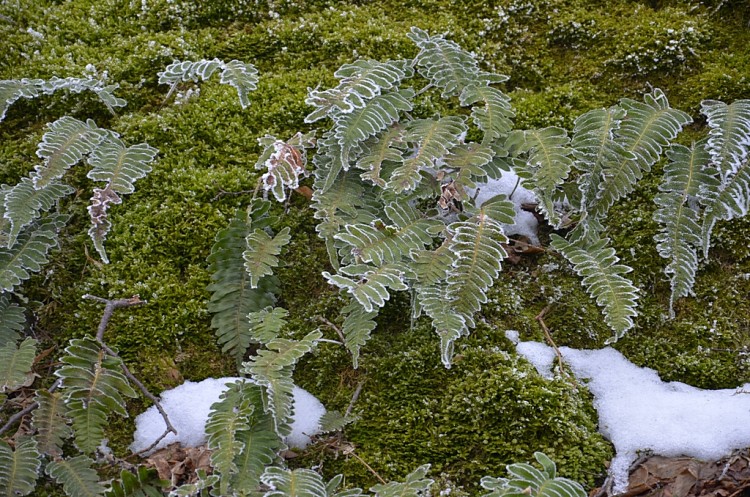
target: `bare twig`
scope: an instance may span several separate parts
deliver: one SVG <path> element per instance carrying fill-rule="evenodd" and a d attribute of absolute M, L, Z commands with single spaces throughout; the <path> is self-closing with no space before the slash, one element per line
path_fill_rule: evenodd
<path fill-rule="evenodd" d="M 257 190 L 245 190 L 233 192 L 223 190 L 222 188 L 219 188 L 219 192 L 211 200 L 212 202 L 216 201 L 225 196 L 238 196 L 251 194 L 255 194 Z"/>
<path fill-rule="evenodd" d="M 135 295 L 129 298 L 125 299 L 110 300 L 88 294 L 84 294 L 82 298 L 96 301 L 105 304 L 105 308 L 97 331 L 96 338 L 97 342 L 102 342 L 104 332 L 115 309 L 134 306 L 145 305 L 148 301 L 141 300 L 139 296 Z"/>
<path fill-rule="evenodd" d="M 546 325 L 544 321 L 544 316 L 549 310 L 551 306 L 546 306 L 535 318 L 542 328 L 545 335 L 546 339 L 555 352 L 558 360 L 558 366 L 560 371 L 562 375 L 571 379 L 572 379 L 573 383 L 577 384 L 574 378 L 571 377 L 564 368 L 564 364 L 563 357 L 559 349 L 552 338 L 550 331 Z"/>
<path fill-rule="evenodd" d="M 344 416 L 346 419 L 350 415 L 355 403 L 360 395 L 365 381 L 361 381 L 357 386 L 350 402 L 345 412 Z"/>
<path fill-rule="evenodd" d="M 34 402 L 25 408 L 12 416 L 8 420 L 0 429 L 0 435 L 8 430 L 17 422 L 40 406 L 37 402 Z M 61 385 L 61 379 L 57 379 L 53 384 L 48 390 L 49 394 L 53 392 Z"/>
<path fill-rule="evenodd" d="M 343 333 L 340 328 L 330 321 L 324 317 L 322 316 L 316 316 L 318 320 L 319 321 L 325 324 L 334 330 L 338 335 L 343 343 L 345 343 L 345 338 Z"/>
<path fill-rule="evenodd" d="M 344 451 L 344 455 L 350 455 L 354 457 L 368 469 L 383 485 L 387 483 L 370 465 L 359 456 L 357 455 L 353 446 L 352 445 L 349 449 Z"/>

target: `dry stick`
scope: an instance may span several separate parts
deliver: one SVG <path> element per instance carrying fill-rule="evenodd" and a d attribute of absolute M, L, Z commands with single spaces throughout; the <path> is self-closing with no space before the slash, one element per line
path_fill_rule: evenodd
<path fill-rule="evenodd" d="M 346 455 L 352 455 L 368 469 L 383 485 L 388 484 L 370 465 L 354 452 L 353 447 L 352 450 L 345 452 Z"/>
<path fill-rule="evenodd" d="M 0 429 L 0 435 L 6 431 L 18 421 L 28 414 L 34 410 L 39 407 L 38 402 L 34 402 L 22 410 L 10 417 L 6 423 Z M 61 384 L 62 379 L 57 379 L 50 387 L 47 392 L 51 393 L 54 392 Z"/>
<path fill-rule="evenodd" d="M 552 338 L 551 334 L 543 319 L 544 315 L 549 311 L 550 307 L 548 304 L 535 318 L 542 328 L 544 332 L 546 338 L 549 343 L 553 348 L 557 356 L 559 369 L 562 374 L 567 377 L 571 376 L 564 370 L 563 363 L 563 357 L 559 349 Z M 576 383 L 574 378 L 572 382 Z"/>
<path fill-rule="evenodd" d="M 365 381 L 361 381 L 357 386 L 350 402 L 345 412 L 344 417 L 346 418 L 350 415 L 354 405 L 361 393 Z"/>
<path fill-rule="evenodd" d="M 346 341 L 343 333 L 339 327 L 338 327 L 333 323 L 322 316 L 317 316 L 317 319 L 331 328 L 337 333 L 343 344 Z"/>

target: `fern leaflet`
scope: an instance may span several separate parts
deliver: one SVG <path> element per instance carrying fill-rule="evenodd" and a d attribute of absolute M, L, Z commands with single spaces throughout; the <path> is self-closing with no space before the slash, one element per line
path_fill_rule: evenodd
<path fill-rule="evenodd" d="M 139 466 L 134 473 L 124 469 L 120 473 L 120 479 L 112 482 L 111 487 L 105 494 L 106 497 L 163 497 L 163 493 L 158 489 L 169 487 L 171 483 L 167 480 L 158 479 L 158 474 L 155 469 Z"/>
<path fill-rule="evenodd" d="M 361 154 L 358 158 L 355 166 L 366 171 L 359 176 L 364 180 L 371 182 L 379 187 L 384 188 L 386 184 L 385 180 L 381 177 L 381 173 L 383 166 L 389 163 L 398 163 L 402 162 L 402 152 L 392 145 L 401 143 L 404 135 L 403 130 L 400 126 L 393 126 L 385 132 L 376 137 L 371 138 L 362 144 L 362 150 Z"/>
<path fill-rule="evenodd" d="M 56 181 L 52 181 L 42 188 L 35 189 L 31 179 L 23 177 L 20 182 L 11 188 L 5 195 L 4 204 L 5 208 L 4 217 L 10 221 L 11 228 L 8 234 L 7 248 L 11 248 L 15 243 L 20 232 L 39 217 L 40 213 L 50 210 L 62 198 L 74 192 L 74 188 Z"/>
<path fill-rule="evenodd" d="M 579 483 L 556 476 L 556 467 L 553 461 L 543 453 L 537 452 L 533 455 L 542 466 L 542 471 L 526 463 L 519 463 L 508 465 L 507 470 L 511 478 L 500 478 L 484 477 L 481 481 L 481 486 L 490 492 L 481 497 L 494 497 L 527 495 L 531 497 L 585 497 L 586 493 Z"/>
<path fill-rule="evenodd" d="M 377 326 L 374 320 L 377 314 L 377 311 L 368 312 L 357 302 L 353 300 L 348 304 L 342 308 L 341 313 L 345 316 L 341 331 L 344 336 L 344 344 L 352 355 L 352 361 L 354 369 L 358 368 L 361 347 L 370 339 L 370 334 Z"/>
<path fill-rule="evenodd" d="M 258 81 L 258 70 L 251 64 L 236 60 L 227 63 L 215 58 L 211 60 L 201 60 L 196 62 L 186 61 L 175 61 L 167 66 L 164 71 L 158 73 L 160 84 L 168 84 L 172 85 L 171 93 L 179 82 L 206 80 L 210 79 L 213 74 L 220 70 L 220 83 L 230 85 L 237 90 L 240 103 L 243 109 L 251 105 L 247 94 L 256 89 Z"/>
<path fill-rule="evenodd" d="M 512 126 L 512 119 L 515 115 L 511 106 L 509 97 L 498 89 L 489 86 L 470 84 L 462 90 L 459 98 L 461 106 L 466 106 L 479 103 L 484 105 L 473 105 L 471 115 L 474 122 L 484 134 L 482 143 L 487 144 L 508 133 Z"/>
<path fill-rule="evenodd" d="M 258 70 L 251 64 L 242 62 L 238 60 L 233 60 L 224 65 L 220 78 L 220 83 L 229 85 L 235 88 L 238 94 L 240 103 L 243 109 L 247 108 L 251 104 L 247 94 L 256 89 L 258 81 Z"/>
<path fill-rule="evenodd" d="M 464 188 L 476 188 L 475 179 L 483 179 L 487 177 L 487 173 L 485 167 L 494 159 L 494 150 L 488 146 L 476 143 L 470 143 L 468 144 L 461 144 L 453 148 L 450 152 L 444 159 L 446 166 L 457 171 L 456 173 L 452 175 L 454 182 Z"/>
<path fill-rule="evenodd" d="M 375 497 L 425 497 L 430 495 L 430 488 L 435 481 L 425 477 L 430 468 L 430 464 L 426 464 L 419 467 L 408 475 L 403 482 L 390 482 L 386 484 L 379 484 L 372 487 L 370 491 L 374 492 Z"/>
<path fill-rule="evenodd" d="M 105 488 L 100 482 L 97 474 L 93 467 L 94 461 L 83 455 L 68 459 L 60 459 L 50 462 L 46 467 L 45 472 L 59 483 L 63 485 L 63 489 L 68 496 L 73 497 L 94 497 L 104 494 Z"/>
<path fill-rule="evenodd" d="M 347 291 L 360 303 L 366 312 L 371 312 L 377 307 L 382 307 L 389 298 L 388 288 L 398 291 L 409 289 L 403 280 L 403 267 L 399 264 L 386 264 L 379 267 L 375 267 L 363 264 L 356 264 L 340 268 L 340 272 L 348 276 L 343 276 L 339 274 L 333 275 L 327 272 L 322 273 L 329 283 Z"/>
<path fill-rule="evenodd" d="M 12 303 L 8 295 L 0 295 L 0 343 L 6 343 L 15 342 L 21 337 L 20 333 L 24 328 L 26 321 L 24 314 L 24 309 L 20 307 L 16 304 Z"/>
<path fill-rule="evenodd" d="M 308 173 L 305 168 L 307 161 L 305 153 L 305 148 L 313 147 L 314 139 L 314 132 L 306 135 L 298 133 L 286 142 L 279 140 L 272 136 L 268 135 L 258 140 L 260 145 L 265 147 L 254 168 L 259 169 L 267 168 L 267 172 L 261 177 L 261 183 L 265 191 L 271 191 L 278 202 L 283 202 L 286 198 L 286 189 L 293 190 L 299 188 L 299 177 L 307 177 Z"/>
<path fill-rule="evenodd" d="M 39 406 L 33 413 L 33 426 L 37 431 L 37 438 L 40 452 L 53 456 L 62 456 L 62 444 L 73 434 L 68 424 L 68 419 L 67 415 L 68 409 L 60 392 L 51 393 L 43 390 L 37 390 L 36 401 Z"/>
<path fill-rule="evenodd" d="M 317 473 L 311 470 L 302 468 L 293 470 L 287 470 L 272 466 L 267 468 L 261 477 L 261 481 L 271 489 L 265 493 L 263 497 L 328 497 L 327 489 L 321 476 Z"/>
<path fill-rule="evenodd" d="M 413 27 L 407 36 L 416 44 L 420 51 L 415 60 L 421 75 L 430 81 L 436 87 L 443 89 L 442 98 L 459 95 L 467 86 L 475 83 L 480 74 L 476 59 L 470 54 L 453 41 L 444 39 L 442 35 L 430 36 L 426 31 Z"/>
<path fill-rule="evenodd" d="M 43 165 L 35 166 L 35 170 L 30 174 L 35 189 L 41 189 L 63 176 L 67 170 L 96 148 L 107 135 L 105 131 L 98 128 L 93 121 L 89 120 L 85 123 L 69 116 L 65 116 L 48 125 L 48 129 L 38 146 L 37 155 L 45 161 Z"/>
<path fill-rule="evenodd" d="M 37 449 L 37 442 L 31 437 L 22 437 L 16 442 L 15 451 L 5 442 L 0 439 L 0 468 L 4 468 L 0 473 L 0 495 L 11 497 L 28 495 L 34 490 L 41 462 L 41 456 Z"/>
<path fill-rule="evenodd" d="M 266 344 L 273 340 L 277 337 L 281 330 L 287 323 L 285 319 L 288 315 L 288 310 L 281 308 L 273 308 L 269 306 L 259 311 L 249 313 L 247 317 L 249 324 L 249 336 L 255 341 L 262 344 Z"/>
<path fill-rule="evenodd" d="M 245 268 L 250 276 L 250 288 L 257 288 L 262 277 L 274 274 L 272 268 L 278 266 L 278 257 L 283 246 L 287 245 L 291 239 L 289 227 L 285 227 L 272 239 L 263 229 L 256 229 L 246 237 L 247 248 L 243 253 L 243 257 L 245 261 Z"/>
<path fill-rule="evenodd" d="M 595 299 L 598 305 L 604 307 L 605 322 L 615 333 L 614 337 L 610 338 L 607 343 L 614 342 L 625 334 L 628 330 L 634 326 L 633 318 L 638 314 L 636 310 L 638 295 L 638 289 L 627 279 L 623 275 L 631 271 L 630 267 L 619 264 L 613 248 L 608 247 L 609 239 L 600 239 L 590 244 L 583 241 L 569 242 L 557 235 L 551 234 L 552 247 L 563 255 L 574 267 L 575 272 L 583 277 L 582 283 L 591 297 Z"/>
<path fill-rule="evenodd" d="M 15 342 L 8 342 L 0 347 L 0 393 L 11 392 L 23 386 L 27 381 L 27 376 L 31 371 L 34 358 L 35 358 L 37 341 L 32 338 L 27 338 L 17 346 Z"/>

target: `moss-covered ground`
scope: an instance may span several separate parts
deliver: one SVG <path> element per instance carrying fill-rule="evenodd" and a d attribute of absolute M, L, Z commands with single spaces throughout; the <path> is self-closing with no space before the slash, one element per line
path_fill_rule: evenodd
<path fill-rule="evenodd" d="M 183 381 L 234 373 L 234 361 L 219 354 L 206 306 L 210 276 L 206 260 L 215 235 L 252 195 L 222 192 L 252 192 L 260 173 L 253 168 L 260 150 L 256 139 L 270 133 L 283 139 L 308 128 L 304 99 L 308 88 L 331 86 L 337 67 L 360 57 L 382 59 L 413 56 L 416 50 L 406 36 L 411 25 L 446 35 L 477 54 L 485 68 L 511 76 L 504 89 L 513 98 L 518 128 L 557 125 L 570 128 L 576 115 L 658 86 L 665 90 L 672 105 L 697 116 L 701 100 L 750 98 L 750 8 L 744 0 L 469 0 L 347 1 L 307 0 L 215 1 L 18 0 L 0 3 L 0 79 L 105 75 L 129 104 L 114 117 L 92 94 L 58 94 L 14 103 L 0 127 L 0 183 L 14 184 L 38 163 L 34 151 L 47 123 L 66 114 L 117 130 L 129 144 L 145 141 L 161 151 L 153 172 L 109 215 L 114 226 L 105 243 L 112 263 L 101 265 L 86 234 L 88 200 L 92 185 L 81 166 L 69 178 L 80 193 L 62 207 L 74 217 L 50 265 L 24 287 L 35 314 L 34 331 L 52 347 L 95 330 L 102 308 L 81 296 L 87 293 L 115 299 L 139 293 L 150 305 L 116 312 L 106 336 L 151 390 L 159 391 Z M 358 371 L 344 351 L 326 343 L 297 368 L 297 381 L 333 409 L 345 410 L 357 385 L 364 384 L 353 411 L 360 419 L 345 429 L 345 440 L 323 440 L 292 463 L 319 465 L 328 476 L 344 471 L 348 484 L 367 487 L 377 481 L 359 459 L 345 454 L 344 445 L 354 445 L 357 456 L 386 478 L 400 477 L 427 461 L 444 486 L 459 486 L 474 494 L 479 476 L 502 474 L 505 463 L 528 459 L 540 449 L 557 461 L 561 474 L 592 486 L 604 473 L 613 449 L 596 431 L 596 418 L 588 392 L 563 380 L 543 381 L 503 337 L 505 329 L 517 329 L 524 339 L 544 339 L 536 317 L 545 308 L 544 320 L 559 345 L 599 348 L 609 336 L 599 311 L 561 258 L 550 251 L 506 266 L 479 318 L 480 326 L 458 345 L 456 364 L 448 371 L 439 362 L 438 341 L 425 321 L 410 322 L 408 295 L 398 297 L 381 312 L 378 329 L 364 350 Z M 750 380 L 750 220 L 719 225 L 712 254 L 698 272 L 695 296 L 676 302 L 677 319 L 668 320 L 669 284 L 654 245 L 653 198 L 658 182 L 658 169 L 608 215 L 609 234 L 642 293 L 636 328 L 615 346 L 637 364 L 654 368 L 665 378 L 708 388 L 732 387 Z M 337 321 L 341 301 L 320 275 L 329 263 L 306 199 L 295 195 L 288 207 L 276 207 L 277 227 L 291 226 L 294 237 L 277 272 L 284 287 L 280 303 L 290 311 L 289 334 L 300 336 L 319 326 L 336 338 L 316 317 Z M 215 58 L 253 62 L 262 74 L 248 110 L 240 108 L 233 88 L 211 81 L 201 84 L 199 95 L 180 104 L 164 101 L 169 88 L 157 83 L 157 73 L 174 60 Z M 109 435 L 115 450 L 124 456 L 132 425 L 114 424 Z"/>

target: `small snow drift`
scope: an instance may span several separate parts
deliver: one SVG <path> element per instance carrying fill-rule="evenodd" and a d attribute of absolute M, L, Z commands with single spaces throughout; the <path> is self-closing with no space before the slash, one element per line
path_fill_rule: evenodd
<path fill-rule="evenodd" d="M 563 347 L 559 349 L 577 378 L 590 380 L 587 386 L 594 395 L 601 433 L 613 443 L 617 453 L 610 468 L 614 481 L 614 493 L 623 493 L 627 488 L 629 467 L 636 459 L 639 451 L 649 451 L 662 456 L 688 456 L 706 460 L 715 460 L 729 454 L 732 450 L 750 447 L 750 395 L 738 395 L 735 389 L 715 390 L 703 390 L 678 382 L 663 382 L 655 371 L 648 368 L 640 368 L 631 363 L 619 352 L 609 347 L 599 350 L 580 350 Z M 540 343 L 522 342 L 517 344 L 517 351 L 531 362 L 543 376 L 550 378 L 550 371 L 555 355 L 551 348 Z"/>
<path fill-rule="evenodd" d="M 242 378 L 228 377 L 215 379 L 211 378 L 196 383 L 189 381 L 173 389 L 161 393 L 161 404 L 179 435 L 169 434 L 152 450 L 157 450 L 178 441 L 185 447 L 196 447 L 205 443 L 205 427 L 212 404 L 219 401 L 219 397 L 227 388 L 226 384 L 234 382 Z M 284 439 L 290 447 L 304 448 L 310 442 L 310 436 L 319 433 L 319 420 L 326 411 L 320 401 L 307 391 L 295 386 L 293 392 L 293 421 L 291 425 L 292 432 Z M 164 433 L 166 426 L 156 407 L 152 406 L 135 419 L 136 429 L 133 442 L 129 448 L 135 453 L 145 449 Z"/>

